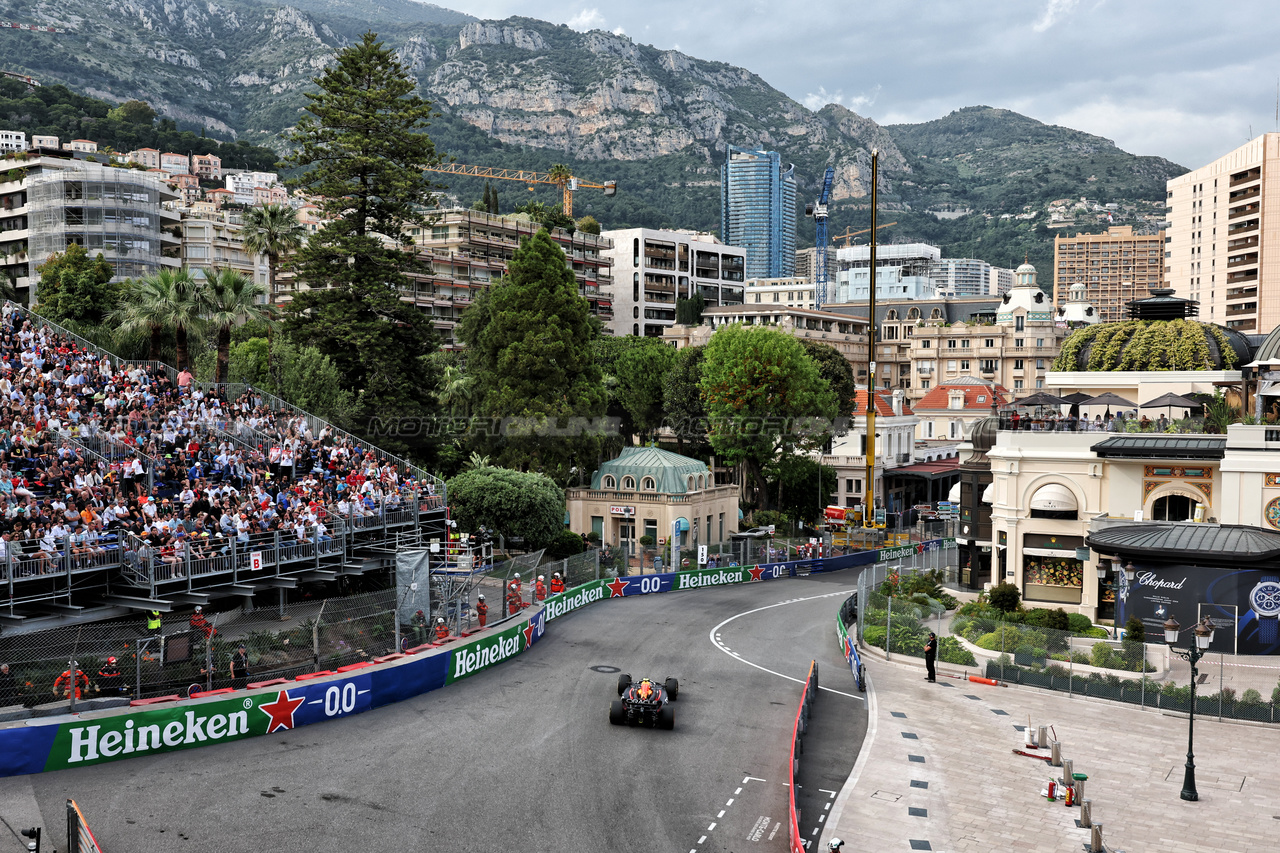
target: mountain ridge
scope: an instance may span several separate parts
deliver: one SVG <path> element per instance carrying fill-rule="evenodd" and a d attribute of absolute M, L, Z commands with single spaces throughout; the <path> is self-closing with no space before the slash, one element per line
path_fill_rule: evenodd
<path fill-rule="evenodd" d="M 835 168 L 832 215 L 856 224 L 866 217 L 871 147 L 880 148 L 881 205 L 903 223 L 898 236 L 939 239 L 924 211 L 961 209 L 994 216 L 1042 206 L 1053 198 L 1083 196 L 1148 203 L 1164 199 L 1164 181 L 1185 169 L 1162 158 L 1136 158 L 1102 138 L 991 107 L 973 107 L 921 124 L 884 126 L 832 103 L 812 112 L 747 69 L 655 47 L 600 30 L 584 32 L 522 16 L 491 22 L 410 0 L 294 0 L 285 4 L 241 0 L 0 0 L 0 18 L 74 28 L 71 37 L 0 30 L 0 53 L 23 58 L 19 70 L 107 100 L 141 99 L 191 127 L 281 148 L 280 133 L 294 123 L 305 105 L 304 92 L 336 52 L 370 27 L 398 54 L 442 113 L 429 130 L 439 149 L 467 162 L 514 168 L 546 168 L 558 161 L 593 179 L 617 179 L 622 190 L 614 200 L 582 195 L 583 210 L 609 224 L 671 226 L 716 230 L 719 212 L 715 185 L 726 145 L 772 148 L 796 165 L 802 201 L 816 192 L 825 167 Z M 480 195 L 483 182 L 449 179 L 463 203 Z M 1020 236 L 1044 250 L 1045 233 Z M 812 221 L 803 220 L 801 239 L 812 238 Z"/>

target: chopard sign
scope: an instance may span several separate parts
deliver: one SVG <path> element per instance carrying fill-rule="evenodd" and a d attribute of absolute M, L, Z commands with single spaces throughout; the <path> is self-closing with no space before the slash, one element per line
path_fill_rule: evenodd
<path fill-rule="evenodd" d="M 1154 572 L 1139 572 L 1137 576 L 1136 586 L 1146 587 L 1160 589 L 1172 589 L 1181 590 L 1187 581 L 1185 577 L 1178 581 L 1164 580 L 1157 578 Z"/>

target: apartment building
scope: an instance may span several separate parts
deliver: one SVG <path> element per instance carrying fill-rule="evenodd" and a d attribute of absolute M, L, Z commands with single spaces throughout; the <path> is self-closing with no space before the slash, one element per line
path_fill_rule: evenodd
<path fill-rule="evenodd" d="M 161 152 L 157 149 L 144 147 L 127 153 L 126 158 L 127 162 L 139 165 L 146 169 L 160 169 L 160 156 Z"/>
<path fill-rule="evenodd" d="M 795 275 L 796 251 L 796 186 L 794 165 L 783 165 L 779 153 L 727 146 L 727 156 L 722 168 L 721 207 L 721 239 L 726 245 L 741 246 L 746 252 L 746 276 L 757 278 L 789 277 Z"/>
<path fill-rule="evenodd" d="M 1150 235 L 1134 235 L 1132 226 L 1112 226 L 1104 233 L 1055 236 L 1054 281 L 1055 306 L 1065 308 L 1073 285 L 1083 284 L 1086 298 L 1097 311 L 1102 322 L 1113 322 L 1125 319 L 1124 308 L 1129 301 L 1144 297 L 1152 287 L 1162 287 L 1164 272 L 1165 231 Z"/>
<path fill-rule="evenodd" d="M 1272 132 L 1262 135 L 1209 164 L 1167 182 L 1168 223 L 1164 248 L 1164 283 L 1180 297 L 1200 302 L 1200 320 L 1220 324 L 1243 333 L 1266 334 L 1280 324 L 1280 292 L 1275 285 L 1263 287 L 1265 280 L 1280 281 L 1280 251 L 1273 257 L 1280 243 L 1280 133 Z"/>
<path fill-rule="evenodd" d="M 234 202 L 250 206 L 255 203 L 255 189 L 259 187 L 269 188 L 280 183 L 276 173 L 238 171 L 225 173 L 225 187 L 234 193 Z"/>
<path fill-rule="evenodd" d="M 44 149 L 61 150 L 59 137 L 48 135 L 33 135 L 31 141 L 31 147 L 34 149 Z"/>
<path fill-rule="evenodd" d="M 188 155 L 170 152 L 160 153 L 160 169 L 172 175 L 188 174 L 191 172 L 190 159 Z"/>
<path fill-rule="evenodd" d="M 180 232 L 174 192 L 153 175 L 132 170 L 108 167 L 63 153 L 46 152 L 23 160 L 0 160 L 0 271 L 11 281 L 21 300 L 29 300 L 38 278 L 37 270 L 54 252 L 61 252 L 72 242 L 83 246 L 93 254 L 101 253 L 113 267 L 115 280 L 144 276 L 180 263 Z"/>
<path fill-rule="evenodd" d="M 722 306 L 705 310 L 702 324 L 697 326 L 674 325 L 665 330 L 663 339 L 679 348 L 705 345 L 717 329 L 734 324 L 741 324 L 746 326 L 767 325 L 802 339 L 817 341 L 832 346 L 852 364 L 856 377 L 865 384 L 867 367 L 867 322 L 865 318 L 804 308 L 789 308 L 768 304 L 744 304 L 733 306 Z"/>
<path fill-rule="evenodd" d="M 190 269 L 204 272 L 216 267 L 235 269 L 263 286 L 268 286 L 268 265 L 265 256 L 256 256 L 246 252 L 243 246 L 243 214 L 239 212 L 213 210 L 211 204 L 204 203 L 192 208 L 182 222 L 182 263 Z"/>
<path fill-rule="evenodd" d="M 220 157 L 210 154 L 197 154 L 192 156 L 192 171 L 202 180 L 220 180 L 222 176 L 222 166 Z"/>
<path fill-rule="evenodd" d="M 930 274 L 933 265 L 941 259 L 941 251 L 937 246 L 918 244 L 889 244 L 877 246 L 876 255 L 876 299 L 933 299 L 937 294 L 936 286 Z M 830 303 L 863 302 L 869 300 L 871 284 L 871 247 L 867 245 L 843 247 L 836 252 L 839 269 L 834 293 L 829 293 Z"/>
<path fill-rule="evenodd" d="M 956 259 L 942 258 L 933 263 L 928 274 L 933 281 L 938 295 L 957 297 L 1002 296 L 1012 288 L 1014 280 L 1014 270 L 997 267 L 983 260 L 970 258 Z"/>
<path fill-rule="evenodd" d="M 744 300 L 746 304 L 795 307 L 815 309 L 816 285 L 812 279 L 802 276 L 747 280 Z"/>
<path fill-rule="evenodd" d="M 817 262 L 817 247 L 796 250 L 796 257 L 795 276 L 814 282 L 816 278 Z M 837 278 L 838 267 L 836 246 L 829 246 L 826 256 L 827 260 L 827 278 L 829 288 L 833 288 Z"/>
<path fill-rule="evenodd" d="M 708 307 L 742 304 L 744 296 L 746 252 L 742 249 L 725 245 L 710 235 L 642 228 L 605 231 L 601 236 L 611 241 L 612 247 L 606 251 L 615 279 L 612 295 L 613 319 L 607 324 L 611 334 L 659 337 L 676 322 L 676 299 L 686 299 L 700 293 Z"/>
<path fill-rule="evenodd" d="M 910 343 L 905 354 L 910 362 L 910 393 L 917 400 L 939 384 L 952 383 L 964 377 L 974 377 L 1001 385 L 1018 398 L 1044 387 L 1046 375 L 1070 330 L 1065 319 L 1059 317 L 1048 296 L 1036 285 L 1036 270 L 1031 264 L 1022 264 L 1015 272 L 1015 286 L 998 304 L 994 321 L 976 317 L 966 321 L 947 323 L 939 307 L 914 316 L 915 324 L 911 323 L 915 306 L 907 309 Z"/>
<path fill-rule="evenodd" d="M 0 130 L 0 151 L 25 151 L 27 147 L 26 135 L 25 131 Z"/>
<path fill-rule="evenodd" d="M 96 141 L 83 139 L 76 139 L 64 144 L 62 149 L 70 152 L 90 154 L 97 153 L 98 149 Z"/>

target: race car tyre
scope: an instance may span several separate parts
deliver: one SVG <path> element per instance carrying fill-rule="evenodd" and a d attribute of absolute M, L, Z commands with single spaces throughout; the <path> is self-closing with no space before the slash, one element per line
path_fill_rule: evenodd
<path fill-rule="evenodd" d="M 622 696 L 626 689 L 630 687 L 632 682 L 630 674 L 626 673 L 623 673 L 618 676 L 617 689 L 618 695 Z"/>
<path fill-rule="evenodd" d="M 674 727 L 674 709 L 669 706 L 663 706 L 660 710 L 657 725 L 658 728 L 671 731 Z"/>
<path fill-rule="evenodd" d="M 679 685 L 677 678 L 667 678 L 664 685 L 670 700 L 675 702 L 678 698 Z"/>
<path fill-rule="evenodd" d="M 625 713 L 621 699 L 610 702 L 609 717 L 610 723 L 614 725 L 621 725 L 625 723 Z"/>

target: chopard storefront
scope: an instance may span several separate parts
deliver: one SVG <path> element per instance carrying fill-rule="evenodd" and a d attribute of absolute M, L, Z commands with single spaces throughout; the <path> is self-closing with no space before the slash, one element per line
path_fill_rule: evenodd
<path fill-rule="evenodd" d="M 1208 615 L 1217 628 L 1211 650 L 1229 653 L 1261 655 L 1280 654 L 1280 532 L 1243 525 L 1179 522 L 1171 523 L 1134 523 L 1109 527 L 1089 535 L 1085 542 L 1094 553 L 1114 560 L 1117 567 L 1133 563 L 1135 578 L 1121 593 L 1117 614 L 1138 615 L 1143 621 L 1148 636 L 1162 637 L 1163 624 L 1171 615 L 1185 627 Z"/>

